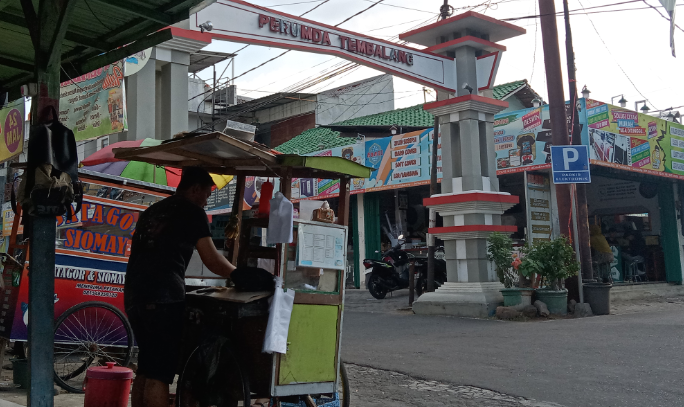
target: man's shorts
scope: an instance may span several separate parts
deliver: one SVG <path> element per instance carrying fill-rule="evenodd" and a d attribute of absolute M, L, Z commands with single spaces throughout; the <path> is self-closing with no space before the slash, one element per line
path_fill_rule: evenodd
<path fill-rule="evenodd" d="M 137 374 L 169 384 L 173 383 L 176 368 L 180 357 L 183 332 L 185 304 L 182 302 L 178 303 L 152 304 L 131 307 L 127 310 L 128 318 L 133 330 L 139 351 Z"/>

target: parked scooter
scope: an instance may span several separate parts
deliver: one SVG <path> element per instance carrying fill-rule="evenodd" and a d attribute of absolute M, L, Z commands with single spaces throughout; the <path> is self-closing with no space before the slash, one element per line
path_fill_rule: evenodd
<path fill-rule="evenodd" d="M 382 254 L 382 260 L 364 259 L 363 263 L 366 268 L 366 275 L 371 274 L 368 278 L 367 285 L 369 291 L 372 296 L 377 299 L 384 299 L 387 293 L 409 287 L 409 281 L 410 261 L 415 260 L 415 288 L 419 295 L 427 289 L 427 259 L 424 258 L 416 259 L 412 255 L 401 249 L 403 242 L 401 234 L 398 239 L 398 244 Z M 446 265 L 444 260 L 436 259 L 435 276 L 435 285 L 438 287 L 446 281 Z"/>

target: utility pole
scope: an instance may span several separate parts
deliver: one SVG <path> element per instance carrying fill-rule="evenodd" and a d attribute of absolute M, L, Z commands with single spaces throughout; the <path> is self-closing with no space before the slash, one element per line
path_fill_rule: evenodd
<path fill-rule="evenodd" d="M 585 184 L 576 184 L 576 196 L 575 200 L 577 208 L 576 212 L 578 229 L 576 247 L 579 248 L 582 278 L 588 280 L 593 278 L 591 253 L 589 240 L 590 238 L 589 233 L 588 212 L 586 196 L 586 188 Z M 569 18 L 568 0 L 563 0 L 564 15 L 566 35 L 566 49 L 568 69 L 569 88 L 570 98 L 570 109 L 571 119 L 570 123 L 572 130 L 572 145 L 581 145 L 581 130 L 577 106 L 578 97 L 572 38 L 572 33 Z"/>
<path fill-rule="evenodd" d="M 552 126 L 552 145 L 568 145 L 568 131 L 566 123 L 565 103 L 557 28 L 554 0 L 539 0 L 540 22 L 541 28 L 549 104 L 550 119 Z M 560 234 L 567 237 L 571 236 L 569 224 L 571 211 L 570 188 L 567 184 L 556 184 L 556 189 L 559 223 Z"/>
<path fill-rule="evenodd" d="M 439 138 L 439 120 L 436 115 L 434 119 L 432 149 L 431 153 L 430 192 L 430 197 L 439 193 L 437 178 L 437 169 Z M 435 237 L 431 234 L 427 234 L 428 253 L 427 276 L 427 291 L 431 292 L 435 291 L 434 279 L 435 261 Z M 444 4 L 440 8 L 440 18 L 443 20 L 449 17 L 451 13 L 451 8 L 448 3 L 448 0 L 444 0 Z M 436 211 L 430 208 L 429 213 L 428 228 L 436 227 Z M 435 93 L 439 100 L 439 91 L 435 88 Z M 424 89 L 424 99 L 425 97 L 425 87 Z"/>

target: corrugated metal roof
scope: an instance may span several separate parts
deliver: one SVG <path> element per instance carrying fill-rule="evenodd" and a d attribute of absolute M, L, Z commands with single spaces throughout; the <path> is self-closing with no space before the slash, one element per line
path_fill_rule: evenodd
<path fill-rule="evenodd" d="M 189 17 L 190 9 L 198 5 L 203 0 L 148 0 L 144 3 L 116 2 L 105 0 L 92 0 L 75 3 L 67 20 L 68 24 L 61 50 L 62 59 L 69 61 L 61 65 L 63 69 L 62 81 L 75 77 L 119 59 L 124 45 L 132 55 L 139 48 L 152 46 L 156 40 L 164 40 L 165 35 L 159 35 L 159 31 Z M 9 91 L 13 94 L 10 99 L 19 96 L 19 85 L 33 81 L 34 49 L 28 30 L 28 26 L 20 0 L 0 0 L 0 72 L 0 90 Z M 92 68 L 92 64 L 100 64 Z M 33 1 L 34 6 L 39 2 Z"/>

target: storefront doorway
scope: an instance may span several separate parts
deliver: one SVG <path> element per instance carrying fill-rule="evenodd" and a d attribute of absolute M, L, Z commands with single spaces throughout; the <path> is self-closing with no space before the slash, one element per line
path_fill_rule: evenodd
<path fill-rule="evenodd" d="M 681 282 L 681 270 L 679 258 L 679 250 L 665 250 L 675 242 L 674 247 L 678 248 L 678 240 L 672 188 L 672 181 L 645 175 L 634 176 L 622 172 L 602 170 L 592 172 L 592 183 L 587 185 L 587 199 L 590 227 L 593 234 L 600 233 L 607 239 L 614 258 L 609 267 L 597 265 L 594 277 L 605 278 L 608 271 L 614 283 Z M 593 258 L 600 258 L 594 247 Z"/>

